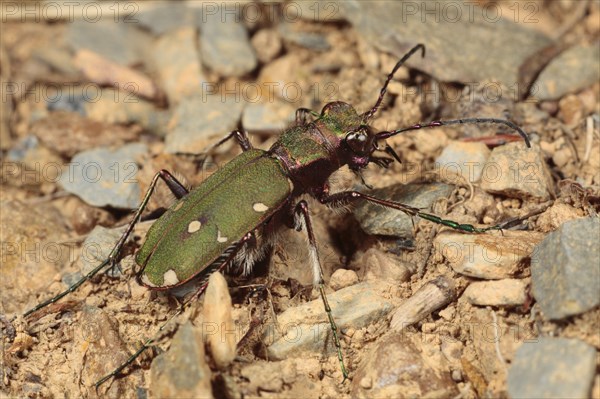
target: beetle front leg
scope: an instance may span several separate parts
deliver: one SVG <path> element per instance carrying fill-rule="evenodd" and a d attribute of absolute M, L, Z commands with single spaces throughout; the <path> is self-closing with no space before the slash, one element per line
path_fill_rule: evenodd
<path fill-rule="evenodd" d="M 500 225 L 483 228 L 479 228 L 469 224 L 461 224 L 451 220 L 443 219 L 436 215 L 423 212 L 418 208 L 407 205 L 397 202 L 387 200 L 383 200 L 357 191 L 349 191 L 337 193 L 329 195 L 326 188 L 315 194 L 320 202 L 327 205 L 347 205 L 362 199 L 380 206 L 399 210 L 410 216 L 417 217 L 461 231 L 475 233 L 481 233 L 492 230 L 501 230 Z"/>
<path fill-rule="evenodd" d="M 301 200 L 296 206 L 294 212 L 296 223 L 296 229 L 299 231 L 303 229 L 307 232 L 308 240 L 309 257 L 313 271 L 313 283 L 318 286 L 319 292 L 331 327 L 335 345 L 337 349 L 337 353 L 344 381 L 348 378 L 348 374 L 344 364 L 340 341 L 338 335 L 338 329 L 332 314 L 331 309 L 326 296 L 324 288 L 323 273 L 318 254 L 316 242 L 310 218 L 307 201 Z"/>
<path fill-rule="evenodd" d="M 234 138 L 240 146 L 243 152 L 247 151 L 254 148 L 249 139 L 246 132 L 236 129 L 220 140 L 216 143 L 207 148 L 203 153 L 207 154 L 213 151 L 220 146 L 229 140 Z"/>
<path fill-rule="evenodd" d="M 295 117 L 295 121 L 297 126 L 303 126 L 307 124 L 308 116 L 318 117 L 320 115 L 317 113 L 307 108 L 299 108 L 296 110 Z"/>
<path fill-rule="evenodd" d="M 188 190 L 167 170 L 160 170 L 154 177 L 147 192 L 127 228 L 111 251 L 107 259 L 105 260 L 66 290 L 48 300 L 41 303 L 24 313 L 25 317 L 59 300 L 70 293 L 73 292 L 86 281 L 90 279 L 106 266 L 115 266 L 122 249 L 127 239 L 130 235 L 135 225 L 139 220 L 143 211 L 146 207 L 158 181 L 159 178 L 163 180 L 178 199 L 182 198 L 188 194 Z"/>

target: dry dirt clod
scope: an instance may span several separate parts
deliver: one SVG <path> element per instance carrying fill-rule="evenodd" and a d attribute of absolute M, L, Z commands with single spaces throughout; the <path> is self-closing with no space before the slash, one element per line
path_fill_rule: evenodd
<path fill-rule="evenodd" d="M 444 360 L 440 352 L 429 352 L 421 351 L 417 345 L 401 333 L 394 333 L 380 341 L 367 357 L 367 361 L 356 371 L 352 384 L 352 396 L 360 398 L 382 397 L 453 397 L 457 392 L 456 384 L 452 381 L 448 364 Z"/>

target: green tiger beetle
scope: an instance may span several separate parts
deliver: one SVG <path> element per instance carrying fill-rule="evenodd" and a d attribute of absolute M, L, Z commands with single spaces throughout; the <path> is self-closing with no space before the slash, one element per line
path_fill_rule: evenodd
<path fill-rule="evenodd" d="M 530 148 L 526 133 L 510 121 L 491 118 L 471 118 L 431 122 L 389 131 L 375 132 L 368 123 L 381 106 L 389 83 L 398 69 L 418 50 L 425 57 L 425 46 L 419 43 L 400 59 L 389 74 L 373 107 L 361 114 L 344 101 L 327 103 L 320 113 L 303 108 L 296 110 L 296 125 L 283 132 L 278 141 L 267 151 L 253 148 L 245 132 L 235 130 L 215 144 L 213 148 L 235 138 L 243 152 L 209 177 L 198 187 L 189 192 L 169 171 L 162 170 L 157 173 L 134 216 L 107 259 L 65 291 L 25 312 L 27 316 L 71 293 L 105 267 L 117 265 L 123 246 L 146 207 L 159 179 L 165 182 L 177 200 L 149 229 L 144 243 L 138 251 L 135 260 L 140 269 L 136 277 L 140 284 L 152 290 L 169 290 L 196 278 L 203 282 L 193 298 L 197 298 L 206 288 L 208 275 L 235 264 L 246 274 L 251 271 L 255 262 L 263 257 L 274 242 L 277 230 L 283 225 L 306 233 L 308 240 L 309 259 L 314 284 L 318 289 L 330 324 L 340 366 L 344 379 L 348 378 L 336 325 L 325 293 L 323 275 L 307 202 L 303 200 L 296 201 L 301 195 L 308 194 L 330 207 L 349 205 L 361 199 L 464 232 L 477 233 L 502 229 L 499 225 L 482 228 L 447 220 L 405 204 L 377 198 L 359 191 L 348 191 L 329 194 L 328 177 L 346 164 L 357 174 L 371 162 L 386 168 L 399 157 L 392 147 L 385 143 L 386 139 L 404 132 L 425 128 L 458 124 L 489 123 L 506 125 L 519 133 Z M 96 383 L 96 387 L 118 374 L 153 343 L 151 338 L 121 366 Z M 374 156 L 374 152 L 384 152 L 391 157 Z"/>

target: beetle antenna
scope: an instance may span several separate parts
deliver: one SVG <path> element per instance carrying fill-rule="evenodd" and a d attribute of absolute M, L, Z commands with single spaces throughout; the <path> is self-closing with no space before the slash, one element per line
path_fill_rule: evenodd
<path fill-rule="evenodd" d="M 367 121 L 374 115 L 380 106 L 382 102 L 388 87 L 389 83 L 399 68 L 416 52 L 421 49 L 423 58 L 425 55 L 425 47 L 423 44 L 419 44 L 414 47 L 398 61 L 387 78 L 380 92 L 379 98 L 373 108 L 369 111 L 363 114 L 363 120 L 366 125 Z"/>
<path fill-rule="evenodd" d="M 457 124 L 478 124 L 483 123 L 502 124 L 511 128 L 512 129 L 517 131 L 524 140 L 528 148 L 531 147 L 530 141 L 527 134 L 519 127 L 515 124 L 507 120 L 491 118 L 466 118 L 464 119 L 451 120 L 443 121 L 439 120 L 430 122 L 425 124 L 416 124 L 412 126 L 391 131 L 385 131 L 375 134 L 377 140 L 385 139 L 407 131 L 416 130 L 424 128 L 435 127 Z"/>

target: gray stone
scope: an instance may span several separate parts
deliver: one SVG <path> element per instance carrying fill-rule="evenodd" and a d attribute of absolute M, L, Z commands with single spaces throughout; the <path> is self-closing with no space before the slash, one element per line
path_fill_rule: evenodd
<path fill-rule="evenodd" d="M 219 95 L 199 95 L 190 98 L 179 105 L 175 111 L 173 119 L 174 128 L 167 136 L 165 142 L 165 151 L 169 153 L 201 153 L 217 138 L 223 137 L 237 127 L 245 104 L 234 97 L 227 97 Z"/>
<path fill-rule="evenodd" d="M 521 142 L 513 142 L 494 148 L 483 169 L 480 187 L 485 191 L 510 197 L 543 201 L 550 199 L 554 190 L 554 183 L 541 150 L 536 144 L 532 144 L 532 148 L 528 148 Z"/>
<path fill-rule="evenodd" d="M 246 74 L 253 70 L 257 65 L 257 59 L 250 43 L 246 29 L 239 21 L 239 16 L 234 15 L 221 10 L 221 11 L 209 14 L 203 16 L 203 23 L 200 36 L 200 50 L 203 63 L 214 71 L 223 76 L 227 76 L 238 77 Z"/>
<path fill-rule="evenodd" d="M 120 228 L 110 229 L 100 226 L 96 226 L 89 234 L 86 238 L 82 246 L 80 259 L 81 263 L 81 271 L 84 275 L 88 273 L 96 267 L 102 262 L 107 259 L 111 251 L 114 247 L 125 230 L 125 226 Z"/>
<path fill-rule="evenodd" d="M 481 177 L 485 163 L 491 152 L 484 143 L 476 142 L 467 142 L 451 141 L 444 149 L 440 155 L 436 160 L 436 169 L 439 169 L 442 174 L 442 178 L 454 179 L 453 174 L 458 174 L 472 183 L 478 181 Z"/>
<path fill-rule="evenodd" d="M 211 372 L 205 360 L 204 344 L 201 336 L 188 321 L 181 326 L 175 335 L 168 351 L 158 356 L 152 363 L 150 371 L 150 393 L 151 397 L 192 398 L 212 398 L 211 381 Z"/>
<path fill-rule="evenodd" d="M 157 5 L 140 12 L 135 17 L 139 21 L 139 25 L 147 29 L 156 36 L 162 35 L 170 31 L 178 29 L 185 26 L 199 26 L 201 22 L 202 9 L 190 7 L 183 3 L 179 3 L 171 2 L 167 3 L 155 2 L 150 2 L 147 6 L 151 7 Z"/>
<path fill-rule="evenodd" d="M 376 235 L 384 235 L 404 237 L 412 237 L 413 231 L 413 223 L 411 217 L 398 210 L 391 209 L 368 203 L 366 201 L 356 206 L 354 214 L 361 227 L 366 233 Z M 368 194 L 381 199 L 391 200 L 415 207 L 419 208 L 426 212 L 431 209 L 432 204 L 439 198 L 449 196 L 453 190 L 452 186 L 440 183 L 434 183 L 432 184 L 399 184 L 375 190 L 369 191 Z"/>
<path fill-rule="evenodd" d="M 284 40 L 284 41 L 303 47 L 316 51 L 324 51 L 329 50 L 331 46 L 325 36 L 317 33 L 300 31 L 295 29 L 290 23 L 283 23 L 279 25 L 279 32 Z"/>
<path fill-rule="evenodd" d="M 572 220 L 565 222 L 559 229 L 551 233 L 536 247 L 531 266 L 533 295 L 539 304 L 545 317 L 549 319 L 560 319 L 582 313 L 597 306 L 600 302 L 600 248 L 597 243 L 600 236 L 600 220 L 596 217 Z"/>
<path fill-rule="evenodd" d="M 245 107 L 242 119 L 242 125 L 245 130 L 251 132 L 260 132 L 277 133 L 282 131 L 292 125 L 295 115 L 295 108 L 289 104 L 281 101 L 264 103 L 251 104 Z"/>
<path fill-rule="evenodd" d="M 530 257 L 534 250 L 535 245 L 542 240 L 544 234 L 533 232 L 510 231 L 484 234 L 471 235 L 452 231 L 443 231 L 435 237 L 434 244 L 436 250 L 443 255 L 455 272 L 471 277 L 486 279 L 502 279 L 514 276 L 519 271 L 523 261 Z"/>
<path fill-rule="evenodd" d="M 540 74 L 532 89 L 532 95 L 542 100 L 553 100 L 561 98 L 566 94 L 576 92 L 597 82 L 599 77 L 598 66 L 598 61 L 600 58 L 600 44 L 596 42 L 592 44 L 575 46 L 567 50 L 552 60 Z"/>
<path fill-rule="evenodd" d="M 288 309 L 277 317 L 277 324 L 281 330 L 277 331 L 273 328 L 267 328 L 263 338 L 267 343 L 271 343 L 268 347 L 267 352 L 270 359 L 280 360 L 306 352 L 322 353 L 325 346 L 330 354 L 335 354 L 335 347 L 331 332 L 331 328 L 324 310 L 322 300 L 319 298 L 310 302 L 297 307 Z M 359 283 L 327 295 L 333 316 L 339 329 L 351 328 L 358 329 L 365 327 L 385 316 L 392 308 L 391 304 L 375 292 L 377 285 L 369 283 Z"/>
<path fill-rule="evenodd" d="M 148 45 L 148 39 L 143 32 L 136 29 L 130 24 L 120 22 L 116 23 L 112 19 L 93 22 L 89 21 L 83 20 L 77 20 L 69 24 L 66 35 L 66 41 L 74 50 L 88 49 L 100 55 L 121 65 L 130 65 L 143 62 L 143 53 L 142 49 Z"/>
<path fill-rule="evenodd" d="M 365 40 L 373 44 L 380 50 L 394 55 L 399 58 L 417 43 L 425 42 L 428 54 L 424 60 L 419 56 L 412 57 L 408 62 L 409 66 L 422 70 L 442 81 L 480 82 L 490 78 L 501 82 L 508 86 L 514 85 L 518 80 L 518 70 L 520 65 L 532 54 L 551 43 L 548 37 L 536 30 L 527 28 L 524 24 L 516 24 L 508 18 L 503 18 L 497 14 L 501 10 L 496 6 L 481 8 L 471 3 L 446 1 L 433 3 L 408 1 L 386 2 L 369 2 L 355 0 L 340 2 L 341 11 L 354 26 Z"/>
<path fill-rule="evenodd" d="M 513 398 L 586 398 L 590 397 L 596 367 L 596 350 L 591 346 L 581 341 L 575 339 L 555 338 L 539 338 L 537 342 L 525 342 L 519 348 L 508 372 L 507 383 L 509 396 Z"/>
<path fill-rule="evenodd" d="M 65 190 L 77 196 L 90 205 L 100 207 L 109 206 L 122 209 L 133 209 L 139 205 L 141 192 L 139 184 L 135 178 L 137 170 L 136 156 L 147 153 L 147 148 L 144 144 L 137 143 L 126 145 L 116 150 L 103 148 L 86 151 L 79 153 L 73 157 L 69 165 L 69 170 L 62 174 L 59 182 Z"/>
<path fill-rule="evenodd" d="M 201 66 L 196 41 L 196 30 L 191 27 L 184 27 L 161 36 L 157 41 L 154 47 L 153 56 L 153 62 L 160 75 L 162 87 L 166 93 L 169 100 L 172 104 L 177 104 L 183 100 L 194 95 L 198 95 L 204 91 L 205 77 L 201 70 Z"/>

